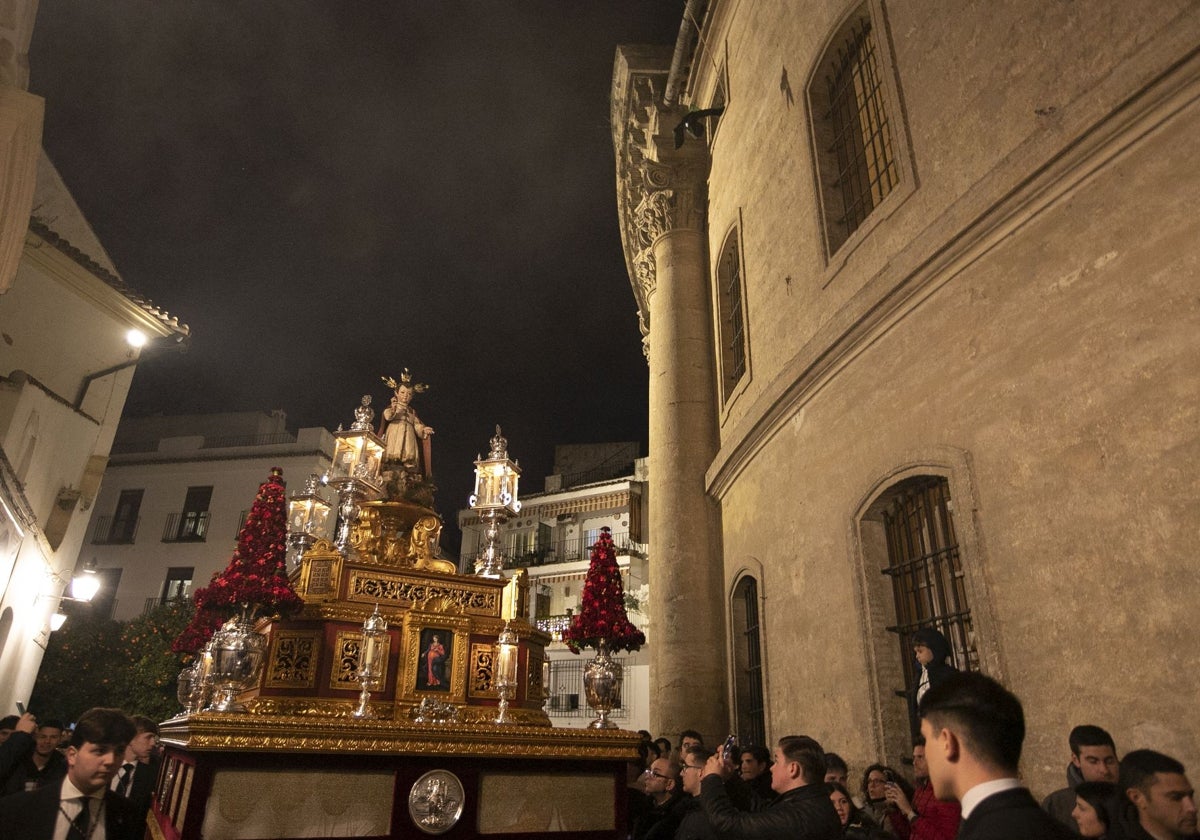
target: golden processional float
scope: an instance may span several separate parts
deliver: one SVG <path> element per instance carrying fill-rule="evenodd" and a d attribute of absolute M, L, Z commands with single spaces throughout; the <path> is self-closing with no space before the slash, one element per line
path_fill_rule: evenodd
<path fill-rule="evenodd" d="M 560 837 L 594 840 L 626 837 L 626 762 L 637 758 L 638 735 L 613 728 L 555 729 L 543 709 L 545 648 L 551 638 L 531 623 L 526 572 L 505 578 L 496 541 L 499 524 L 519 511 L 517 467 L 497 426 L 487 457 L 477 459 L 475 492 L 469 500 L 488 530 L 475 575 L 459 574 L 453 562 L 436 557 L 442 521 L 432 507 L 433 488 L 418 462 L 429 463 L 428 434 L 409 405 L 415 387 L 406 371 L 384 416 L 389 423 L 383 437 L 372 431 L 370 397 L 364 397 L 349 431 L 337 430 L 332 466 L 320 481 L 337 492 L 339 523 L 334 541 L 321 538 L 330 512 L 315 477 L 289 501 L 289 577 L 304 606 L 287 620 L 229 623 L 216 634 L 190 685 L 181 680 L 181 694 L 194 706 L 160 727 L 165 756 L 148 825 L 152 837 L 168 840 L 264 840 L 268 838 L 537 838 Z M 202 712 L 198 707 L 209 683 L 213 696 Z"/>

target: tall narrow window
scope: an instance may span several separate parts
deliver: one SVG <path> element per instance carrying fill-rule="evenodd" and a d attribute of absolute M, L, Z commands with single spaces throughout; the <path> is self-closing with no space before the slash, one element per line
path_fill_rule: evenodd
<path fill-rule="evenodd" d="M 746 575 L 740 579 L 734 590 L 732 601 L 734 670 L 737 730 L 743 744 L 765 745 L 766 734 L 758 594 L 756 578 Z"/>
<path fill-rule="evenodd" d="M 884 91 L 879 48 L 868 7 L 865 3 L 834 36 L 810 84 L 809 93 L 818 174 L 828 254 L 837 251 L 900 181 L 893 129 Z"/>
<path fill-rule="evenodd" d="M 907 690 L 912 688 L 915 678 L 911 640 L 912 633 L 919 628 L 930 627 L 940 631 L 950 643 L 953 665 L 960 670 L 978 670 L 978 659 L 947 479 L 935 476 L 921 476 L 905 481 L 893 488 L 883 519 L 889 566 L 882 571 L 892 579 L 897 624 L 887 629 L 897 634 Z"/>
<path fill-rule="evenodd" d="M 162 592 L 161 603 L 173 600 L 181 600 L 187 597 L 190 593 L 193 581 L 194 567 L 169 567 L 167 573 Z"/>
<path fill-rule="evenodd" d="M 121 490 L 108 535 L 108 543 L 133 543 L 136 533 L 140 508 L 144 493 L 142 489 Z"/>
<path fill-rule="evenodd" d="M 188 487 L 183 509 L 180 513 L 173 513 L 168 516 L 162 540 L 166 542 L 185 541 L 205 541 L 209 522 L 209 507 L 213 488 L 209 486 Z"/>
<path fill-rule="evenodd" d="M 727 401 L 745 375 L 747 368 L 747 341 L 743 303 L 743 285 L 738 238 L 738 230 L 734 229 L 728 236 L 719 256 L 716 279 L 717 289 L 718 330 L 721 356 L 719 373 L 722 387 L 722 402 Z"/>

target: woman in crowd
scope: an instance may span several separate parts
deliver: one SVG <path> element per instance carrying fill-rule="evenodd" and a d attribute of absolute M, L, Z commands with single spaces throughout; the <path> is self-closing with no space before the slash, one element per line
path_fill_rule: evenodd
<path fill-rule="evenodd" d="M 907 840 L 908 834 L 908 822 L 887 799 L 887 784 L 892 783 L 898 784 L 911 802 L 913 790 L 905 779 L 889 767 L 877 763 L 869 766 L 864 773 L 862 783 L 863 811 L 878 825 L 891 835 Z"/>
<path fill-rule="evenodd" d="M 888 836 L 869 815 L 855 805 L 846 787 L 838 782 L 832 782 L 827 784 L 831 790 L 830 799 L 838 814 L 843 830 L 843 836 L 852 840 L 879 840 Z"/>

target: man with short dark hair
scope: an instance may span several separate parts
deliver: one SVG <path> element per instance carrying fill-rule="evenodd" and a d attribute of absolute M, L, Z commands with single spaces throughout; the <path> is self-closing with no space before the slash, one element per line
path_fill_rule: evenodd
<path fill-rule="evenodd" d="M 832 752 L 825 753 L 826 771 L 824 781 L 827 783 L 837 783 L 849 788 L 848 779 L 849 769 L 847 763 L 839 754 Z"/>
<path fill-rule="evenodd" d="M 682 805 L 683 813 L 673 840 L 716 840 L 717 836 L 707 817 L 699 798 L 701 790 L 701 782 L 706 763 L 714 752 L 702 746 L 692 746 L 684 754 L 681 769 L 681 776 L 685 797 Z"/>
<path fill-rule="evenodd" d="M 760 840 L 838 840 L 842 834 L 842 827 L 823 780 L 826 768 L 823 750 L 817 740 L 804 736 L 786 736 L 779 741 L 774 752 L 774 762 L 771 768 L 772 788 L 780 797 L 761 810 L 750 812 L 738 811 L 726 792 L 723 780 L 733 775 L 733 766 L 717 754 L 707 760 L 701 784 L 701 800 L 710 823 L 719 836 L 750 836 Z"/>
<path fill-rule="evenodd" d="M 679 765 L 671 758 L 657 758 L 643 774 L 643 791 L 650 800 L 651 807 L 635 825 L 633 832 L 634 840 L 643 840 L 647 838 L 671 838 L 681 818 L 680 803 L 683 797 L 679 782 Z"/>
<path fill-rule="evenodd" d="M 691 748 L 704 745 L 702 735 L 698 731 L 691 729 L 685 729 L 680 734 L 680 758 Z"/>
<path fill-rule="evenodd" d="M 937 799 L 929 781 L 929 772 L 925 754 L 925 740 L 919 737 L 914 743 L 912 755 L 916 785 L 911 802 L 900 785 L 888 782 L 885 797 L 909 823 L 909 840 L 954 840 L 958 832 L 961 817 L 959 802 L 944 802 Z"/>
<path fill-rule="evenodd" d="M 0 719 L 0 744 L 4 744 L 15 729 L 16 725 L 19 721 L 19 716 L 15 715 L 10 715 Z"/>
<path fill-rule="evenodd" d="M 927 691 L 921 701 L 920 716 L 931 785 L 935 796 L 942 801 L 959 800 L 963 812 L 959 840 L 1006 840 L 1016 837 L 1032 840 L 1070 840 L 1072 833 L 1042 810 L 1017 775 L 1025 731 L 1025 722 L 1020 701 L 993 679 L 977 673 L 955 673 Z"/>
<path fill-rule="evenodd" d="M 135 726 L 136 734 L 126 747 L 122 765 L 114 776 L 110 786 L 113 791 L 126 798 L 132 803 L 139 818 L 144 820 L 150 808 L 154 783 L 157 779 L 159 764 L 156 749 L 159 736 L 158 723 L 143 715 L 133 715 L 131 719 Z"/>
<path fill-rule="evenodd" d="M 1193 789 L 1185 774 L 1184 766 L 1175 759 L 1153 750 L 1144 749 L 1130 752 L 1121 761 L 1118 786 L 1132 805 L 1137 820 L 1128 819 L 1123 827 L 1127 835 L 1134 840 L 1179 840 L 1197 836 L 1197 808 Z"/>
<path fill-rule="evenodd" d="M 4 795 L 30 790 L 57 783 L 67 773 L 67 765 L 63 756 L 57 749 L 64 728 L 62 722 L 56 719 L 47 718 L 39 723 L 34 738 L 34 749 L 10 773 L 4 787 Z"/>
<path fill-rule="evenodd" d="M 741 779 L 748 788 L 752 803 L 752 810 L 758 810 L 777 797 L 771 786 L 771 755 L 767 748 L 756 744 L 740 748 L 738 771 Z"/>
<path fill-rule="evenodd" d="M 1112 736 L 1098 725 L 1080 725 L 1073 728 L 1069 735 L 1071 759 L 1067 767 L 1067 786 L 1048 795 L 1043 801 L 1041 808 L 1078 834 L 1078 825 L 1072 816 L 1076 803 L 1075 788 L 1083 781 L 1116 783 L 1118 776 L 1118 760 Z"/>
<path fill-rule="evenodd" d="M 128 742 L 134 737 L 135 727 L 120 710 L 97 708 L 84 713 L 76 725 L 66 757 L 67 771 L 61 782 L 0 799 L 0 837 L 46 840 L 82 840 L 86 838 L 110 840 L 138 840 L 145 834 L 145 825 L 138 821 L 129 802 L 108 789 Z"/>

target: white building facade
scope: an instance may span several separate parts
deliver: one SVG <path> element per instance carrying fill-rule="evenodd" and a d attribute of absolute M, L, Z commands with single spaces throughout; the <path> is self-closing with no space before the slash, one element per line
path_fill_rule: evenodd
<path fill-rule="evenodd" d="M 300 489 L 310 473 L 322 474 L 329 468 L 333 447 L 332 434 L 320 427 L 288 432 L 283 411 L 131 418 L 121 425 L 87 538 L 78 555 L 80 567 L 93 568 L 103 582 L 91 608 L 127 620 L 168 599 L 186 597 L 226 566 L 236 547 L 237 535 L 261 485 L 274 466 L 281 468 L 290 493 Z"/>
<path fill-rule="evenodd" d="M 545 492 L 522 495 L 521 513 L 501 526 L 500 537 L 507 573 L 522 569 L 529 575 L 531 611 L 538 626 L 556 639 L 547 649 L 549 669 L 547 712 L 555 726 L 584 728 L 595 716 L 587 706 L 582 683 L 582 667 L 591 652 L 574 655 L 559 639 L 580 604 L 580 598 L 589 565 L 591 547 L 605 526 L 611 531 L 622 576 L 630 620 L 647 635 L 647 644 L 638 651 L 616 656 L 624 668 L 622 707 L 609 717 L 624 729 L 646 729 L 649 719 L 649 649 L 652 642 L 648 609 L 648 536 L 645 531 L 645 487 L 649 463 L 639 455 L 637 442 L 556 446 L 554 474 L 546 478 Z M 470 509 L 457 513 L 463 541 L 459 567 L 465 574 L 473 573 L 475 561 L 484 545 L 483 525 Z"/>

